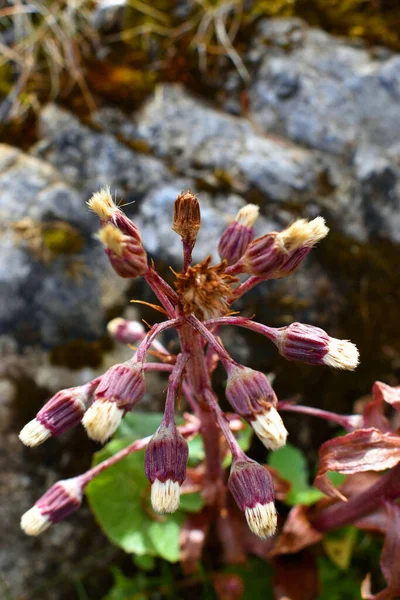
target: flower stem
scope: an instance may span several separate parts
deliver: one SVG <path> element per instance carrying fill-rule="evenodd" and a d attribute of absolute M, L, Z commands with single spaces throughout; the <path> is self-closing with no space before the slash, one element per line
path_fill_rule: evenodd
<path fill-rule="evenodd" d="M 312 407 L 294 404 L 289 401 L 279 401 L 277 407 L 279 411 L 287 411 L 301 413 L 321 418 L 325 420 L 337 423 L 349 431 L 362 427 L 363 423 L 363 419 L 362 415 L 340 415 L 335 413 Z"/>
<path fill-rule="evenodd" d="M 320 531 L 326 531 L 340 527 L 347 524 L 352 523 L 372 512 L 387 501 L 394 500 L 400 496 L 400 463 L 386 473 L 373 485 L 363 492 L 353 497 L 347 502 L 338 502 L 333 505 L 326 508 L 311 521 L 314 528 Z"/>

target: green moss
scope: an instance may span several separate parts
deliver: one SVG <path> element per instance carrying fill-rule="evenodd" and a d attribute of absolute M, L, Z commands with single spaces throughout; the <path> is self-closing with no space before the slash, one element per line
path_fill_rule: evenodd
<path fill-rule="evenodd" d="M 43 245 L 50 251 L 53 256 L 56 255 L 74 254 L 80 251 L 84 244 L 84 239 L 78 230 L 66 223 L 62 222 L 55 222 L 48 225 L 43 225 L 42 234 Z"/>

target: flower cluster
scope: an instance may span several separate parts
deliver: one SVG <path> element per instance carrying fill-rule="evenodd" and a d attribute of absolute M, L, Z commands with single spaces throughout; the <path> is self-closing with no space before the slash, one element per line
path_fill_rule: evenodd
<path fill-rule="evenodd" d="M 198 265 L 192 265 L 192 252 L 200 225 L 200 210 L 197 198 L 190 192 L 180 194 L 175 203 L 173 230 L 181 237 L 183 246 L 183 270 L 176 275 L 175 290 L 159 275 L 148 258 L 138 229 L 113 201 L 109 189 L 94 194 L 88 205 L 100 218 L 99 238 L 115 272 L 123 278 L 144 277 L 156 296 L 166 320 L 155 325 L 147 332 L 141 323 L 115 319 L 109 325 L 109 331 L 119 342 L 135 344 L 137 348 L 130 360 L 112 367 L 102 376 L 79 387 L 67 389 L 57 393 L 21 431 L 20 438 L 27 446 L 36 446 L 52 436 L 58 436 L 81 421 L 91 439 L 103 443 L 113 435 L 125 414 L 132 411 L 145 394 L 145 372 L 151 370 L 169 372 L 169 378 L 163 420 L 153 436 L 135 442 L 114 456 L 74 479 L 58 482 L 22 517 L 21 525 L 27 534 L 37 535 L 51 524 L 67 516 L 80 505 L 84 488 L 98 474 L 131 452 L 146 448 L 144 469 L 151 486 L 151 502 L 154 510 L 161 513 L 173 512 L 179 507 L 181 487 L 185 480 L 188 455 L 187 437 L 199 432 L 203 437 L 208 476 L 204 478 L 203 501 L 222 510 L 226 500 L 225 481 L 219 449 L 223 439 L 232 456 L 232 464 L 227 486 L 252 531 L 262 538 L 274 535 L 277 524 L 274 487 L 270 471 L 246 456 L 235 438 L 233 425 L 240 417 L 249 423 L 266 448 L 274 450 L 286 444 L 287 432 L 279 412 L 279 403 L 269 380 L 263 373 L 237 363 L 223 346 L 218 335 L 221 327 L 229 325 L 247 328 L 267 337 L 286 359 L 351 370 L 358 365 L 358 351 L 351 342 L 332 338 L 323 330 L 313 326 L 295 323 L 283 328 L 272 328 L 235 314 L 230 306 L 254 286 L 269 279 L 285 277 L 294 272 L 316 243 L 327 235 L 328 229 L 320 216 L 309 222 L 301 218 L 280 232 L 271 232 L 254 239 L 254 225 L 259 209 L 254 205 L 245 206 L 223 233 L 219 244 L 220 264 L 212 265 L 210 256 Z M 227 372 L 226 398 L 237 416 L 225 415 L 212 388 L 211 374 L 219 360 Z M 176 330 L 180 343 L 180 353 L 172 354 L 155 338 L 171 327 Z M 184 425 L 177 427 L 175 421 L 175 402 L 182 392 L 193 413 Z M 159 358 L 159 362 L 146 362 L 149 350 Z"/>

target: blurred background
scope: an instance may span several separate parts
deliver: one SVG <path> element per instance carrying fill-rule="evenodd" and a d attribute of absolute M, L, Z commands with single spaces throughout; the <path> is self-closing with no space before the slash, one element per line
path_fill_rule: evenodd
<path fill-rule="evenodd" d="M 225 331 L 223 340 L 232 355 L 245 364 L 275 376 L 274 386 L 280 400 L 299 395 L 304 403 L 347 414 L 370 390 L 375 379 L 398 385 L 400 373 L 399 309 L 400 177 L 400 8 L 398 0 L 59 0 L 12 0 L 0 2 L 0 476 L 1 485 L 0 598 L 7 600 L 123 600 L 129 598 L 240 598 L 234 585 L 227 589 L 212 583 L 224 569 L 216 548 L 210 548 L 197 574 L 185 575 L 178 564 L 140 561 L 108 542 L 87 507 L 37 540 L 25 537 L 19 530 L 19 518 L 55 480 L 87 470 L 97 447 L 78 429 L 31 451 L 22 447 L 16 433 L 56 390 L 85 382 L 132 352 L 108 338 L 106 323 L 115 316 L 160 320 L 151 308 L 132 308 L 129 299 L 155 300 L 142 283 L 121 281 L 111 269 L 96 238 L 97 221 L 85 205 L 91 194 L 107 184 L 140 228 L 146 248 L 167 280 L 181 263 L 181 241 L 171 230 L 174 198 L 187 188 L 199 195 L 203 221 L 194 256 L 197 262 L 210 253 L 217 262 L 218 237 L 245 202 L 261 206 L 256 234 L 283 228 L 295 218 L 323 215 L 332 231 L 292 277 L 262 285 L 238 303 L 237 311 L 277 327 L 297 320 L 325 328 L 334 337 L 350 339 L 360 348 L 361 364 L 355 373 L 339 373 L 285 362 L 265 340 L 247 332 Z M 285 414 L 291 443 L 302 451 L 313 474 L 319 445 L 338 431 L 309 417 Z M 142 408 L 151 411 L 163 406 L 164 377 L 152 377 Z M 335 596 L 332 571 L 325 564 L 325 599 L 359 598 L 359 583 Z M 260 582 L 250 598 L 273 598 L 264 562 L 249 578 Z M 253 441 L 252 454 L 265 461 L 263 450 Z M 217 372 L 216 388 L 223 396 L 223 372 Z M 366 572 L 360 557 L 360 572 Z"/>

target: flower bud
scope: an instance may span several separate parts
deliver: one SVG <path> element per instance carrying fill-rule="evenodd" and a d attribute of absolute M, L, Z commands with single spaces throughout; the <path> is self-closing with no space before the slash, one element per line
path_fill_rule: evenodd
<path fill-rule="evenodd" d="M 90 438 L 96 441 L 105 442 L 117 429 L 124 414 L 132 409 L 135 404 L 141 400 L 145 391 L 145 381 L 142 363 L 127 361 L 127 362 L 113 366 L 104 374 L 94 396 L 94 402 L 84 415 L 82 422 Z"/>
<path fill-rule="evenodd" d="M 185 193 L 182 192 L 177 198 L 174 205 L 174 216 L 173 229 L 177 234 L 181 236 L 183 242 L 193 245 L 195 242 L 201 221 L 199 203 L 196 197 L 189 191 Z"/>
<path fill-rule="evenodd" d="M 39 445 L 52 436 L 57 436 L 80 423 L 91 401 L 94 389 L 98 383 L 98 379 L 94 381 L 82 386 L 61 390 L 50 399 L 37 414 L 35 419 L 29 422 L 21 431 L 19 435 L 21 441 L 27 446 L 34 447 Z"/>
<path fill-rule="evenodd" d="M 263 278 L 280 278 L 291 274 L 308 254 L 314 245 L 326 236 L 329 230 L 326 226 L 323 217 L 319 217 L 309 222 L 304 219 L 300 219 L 281 232 L 272 232 L 255 239 L 248 247 L 242 262 L 247 273 Z"/>
<path fill-rule="evenodd" d="M 234 221 L 226 228 L 221 237 L 218 249 L 221 259 L 225 259 L 229 265 L 236 263 L 244 254 L 249 244 L 254 239 L 254 231 L 253 226 L 258 216 L 259 210 L 258 206 L 252 204 L 248 204 L 239 211 Z"/>
<path fill-rule="evenodd" d="M 79 477 L 60 481 L 53 485 L 35 504 L 35 505 L 24 514 L 21 519 L 21 527 L 27 535 L 35 536 L 40 534 L 52 524 L 61 521 L 78 509 L 82 502 L 83 490 Z"/>
<path fill-rule="evenodd" d="M 186 468 L 188 457 L 188 444 L 174 424 L 168 426 L 162 423 L 150 441 L 146 448 L 145 459 L 145 473 L 151 484 L 151 501 L 154 510 L 159 513 L 170 513 L 174 512 L 178 509 L 180 500 L 180 487 L 186 477 Z"/>
<path fill-rule="evenodd" d="M 137 321 L 132 321 L 121 318 L 115 318 L 108 323 L 107 328 L 110 335 L 119 342 L 127 344 L 134 344 L 143 340 L 145 336 L 145 329 L 141 322 Z"/>
<path fill-rule="evenodd" d="M 228 368 L 228 379 L 226 389 L 226 396 L 232 407 L 237 413 L 248 421 L 261 441 L 267 448 L 275 450 L 286 444 L 287 433 L 282 420 L 276 409 L 277 398 L 267 377 L 261 372 L 242 366 L 231 364 Z"/>
<path fill-rule="evenodd" d="M 288 326 L 275 330 L 276 334 L 276 338 L 274 341 L 281 355 L 290 360 L 295 361 L 299 361 L 314 365 L 320 365 L 324 364 L 336 368 L 350 370 L 354 370 L 357 366 L 359 362 L 359 353 L 357 347 L 349 341 L 332 338 L 323 330 L 317 327 L 295 322 Z"/>
<path fill-rule="evenodd" d="M 109 187 L 107 187 L 94 194 L 88 202 L 89 208 L 99 216 L 102 226 L 111 223 L 115 225 L 123 234 L 135 238 L 140 235 L 139 231 L 135 224 L 120 210 L 113 200 L 110 191 Z"/>
<path fill-rule="evenodd" d="M 238 506 L 245 514 L 247 522 L 251 531 L 261 538 L 266 538 L 271 536 L 275 533 L 277 524 L 277 516 L 274 501 L 275 497 L 272 478 L 268 470 L 257 463 L 245 457 L 234 460 L 231 469 L 228 486 Z"/>
<path fill-rule="evenodd" d="M 138 230 L 130 232 L 135 235 L 127 235 L 121 232 L 119 229 L 110 223 L 102 228 L 98 234 L 100 241 L 104 244 L 106 253 L 114 270 L 119 275 L 124 278 L 134 278 L 143 275 L 148 270 L 147 255 L 142 243 Z"/>

